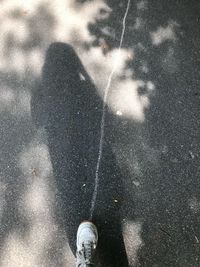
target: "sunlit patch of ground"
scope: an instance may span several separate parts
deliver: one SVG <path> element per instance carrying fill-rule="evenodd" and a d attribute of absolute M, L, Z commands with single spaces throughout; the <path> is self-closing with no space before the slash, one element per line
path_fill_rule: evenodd
<path fill-rule="evenodd" d="M 138 221 L 134 222 L 130 221 L 124 221 L 123 226 L 123 233 L 125 245 L 126 247 L 127 255 L 130 267 L 131 266 L 136 266 L 138 258 L 137 260 L 137 258 L 139 249 L 142 247 L 143 243 L 142 239 L 141 238 L 141 233 L 142 223 Z"/>

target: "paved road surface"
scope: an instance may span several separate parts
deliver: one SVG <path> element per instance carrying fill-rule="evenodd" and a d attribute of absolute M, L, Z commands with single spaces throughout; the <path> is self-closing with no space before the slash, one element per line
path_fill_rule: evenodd
<path fill-rule="evenodd" d="M 88 219 L 94 185 L 95 171 L 98 154 L 102 108 L 102 95 L 114 63 L 118 64 L 110 88 L 106 110 L 105 133 L 102 161 L 100 166 L 98 194 L 93 219 L 98 226 L 100 239 L 98 252 L 99 266 L 135 266 L 160 267 L 167 266 L 196 267 L 200 266 L 200 232 L 199 224 L 200 202 L 199 162 L 200 152 L 199 135 L 200 117 L 200 54 L 199 50 L 200 38 L 200 4 L 196 1 L 131 1 L 126 23 L 125 34 L 120 57 L 116 59 L 116 49 L 119 45 L 123 22 L 127 1 L 70 1 L 66 4 L 63 0 L 59 4 L 42 1 L 29 2 L 20 6 L 16 3 L 3 0 L 1 15 L 2 48 L 0 70 L 0 223 L 0 266 L 69 266 L 74 264 L 75 240 L 76 230 L 81 220 Z"/>

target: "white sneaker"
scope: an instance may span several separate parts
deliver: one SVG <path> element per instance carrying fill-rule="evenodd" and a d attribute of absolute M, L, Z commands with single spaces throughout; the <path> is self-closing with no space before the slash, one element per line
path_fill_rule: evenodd
<path fill-rule="evenodd" d="M 79 267 L 84 267 L 93 266 L 94 264 L 94 256 L 98 240 L 98 234 L 96 226 L 92 223 L 87 221 L 86 222 L 82 222 L 79 226 L 77 234 L 77 244 L 76 242 L 77 247 L 77 251 L 76 255 L 77 259 L 76 266 Z"/>

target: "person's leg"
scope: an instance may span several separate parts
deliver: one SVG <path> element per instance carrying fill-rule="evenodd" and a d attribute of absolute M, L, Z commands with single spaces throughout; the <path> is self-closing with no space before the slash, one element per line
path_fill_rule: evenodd
<path fill-rule="evenodd" d="M 77 233 L 77 239 L 76 246 L 77 244 L 76 263 L 76 267 L 94 267 L 94 258 L 98 240 L 98 234 L 96 226 L 92 223 L 87 221 L 86 222 L 82 222 L 79 226 Z"/>

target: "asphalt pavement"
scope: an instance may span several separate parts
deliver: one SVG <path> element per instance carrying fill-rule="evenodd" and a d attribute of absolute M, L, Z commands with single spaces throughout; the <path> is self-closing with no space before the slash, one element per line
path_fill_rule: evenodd
<path fill-rule="evenodd" d="M 123 25 L 123 20 L 128 1 L 106 1 L 70 1 L 69 10 L 71 26 L 80 19 L 73 31 L 61 27 L 55 28 L 65 17 L 61 7 L 58 13 L 56 2 L 49 10 L 46 2 L 38 1 L 38 6 L 32 10 L 33 3 L 27 4 L 25 11 L 2 2 L 4 23 L 11 21 L 2 39 L 3 47 L 0 70 L 0 267 L 21 266 L 74 266 L 76 230 L 80 222 L 89 219 L 92 196 L 95 184 L 95 175 L 99 146 L 103 102 L 102 93 L 112 69 L 109 57 L 119 46 Z M 122 48 L 129 55 L 113 77 L 106 107 L 105 127 L 102 157 L 100 165 L 98 193 L 94 211 L 93 220 L 99 230 L 98 261 L 97 266 L 112 267 L 132 266 L 157 267 L 200 267 L 200 144 L 199 140 L 200 126 L 200 3 L 196 0 L 170 1 L 132 1 L 127 13 Z M 29 34 L 27 39 L 10 28 L 11 22 L 15 25 L 23 25 Z M 81 37 L 79 30 L 80 20 L 90 22 L 84 26 L 91 38 Z M 97 17 L 88 21 L 97 4 L 105 7 L 100 10 L 101 18 Z M 97 53 L 91 53 L 97 49 L 101 52 L 102 60 Z M 126 89 L 127 84 L 135 86 Z M 89 15 L 84 17 L 85 9 Z M 59 36 L 61 28 L 64 34 Z M 103 77 L 104 71 L 109 73 Z"/>

